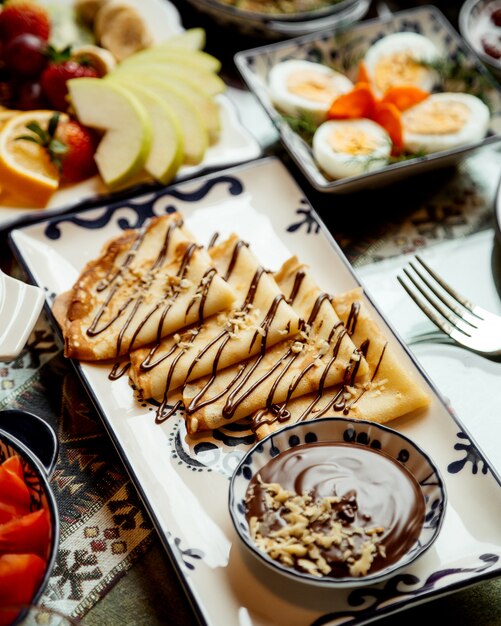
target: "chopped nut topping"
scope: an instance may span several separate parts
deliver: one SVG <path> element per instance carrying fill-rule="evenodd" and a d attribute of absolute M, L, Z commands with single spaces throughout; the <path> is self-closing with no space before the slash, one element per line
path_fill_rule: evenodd
<path fill-rule="evenodd" d="M 334 545 L 338 550 L 338 559 L 346 563 L 350 576 L 358 577 L 367 575 L 376 555 L 385 556 L 384 545 L 380 544 L 384 528 L 380 526 L 375 526 L 368 529 L 350 527 L 340 518 L 336 505 L 343 501 L 337 496 L 320 498 L 315 501 L 309 492 L 299 495 L 286 490 L 276 483 L 262 483 L 258 474 L 265 506 L 267 510 L 262 520 L 253 515 L 249 521 L 250 534 L 257 547 L 273 559 L 288 567 L 293 567 L 317 577 L 328 575 L 331 571 L 328 552 Z M 249 490 L 246 497 L 247 505 L 255 496 L 253 485 Z M 364 540 L 355 547 L 354 537 L 358 535 Z"/>
<path fill-rule="evenodd" d="M 224 329 L 227 331 L 231 338 L 236 338 L 241 330 L 255 329 L 259 333 L 262 329 L 258 325 L 259 310 L 252 306 L 248 305 L 241 309 L 235 309 L 226 314 L 222 315 L 219 321 L 224 322 Z"/>
<path fill-rule="evenodd" d="M 319 353 L 319 357 L 321 357 L 326 354 L 329 350 L 330 347 L 328 342 L 324 340 L 323 339 L 318 347 Z"/>

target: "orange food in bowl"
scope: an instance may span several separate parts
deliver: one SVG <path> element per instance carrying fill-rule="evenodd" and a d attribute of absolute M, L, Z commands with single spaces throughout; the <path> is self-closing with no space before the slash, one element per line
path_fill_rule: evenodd
<path fill-rule="evenodd" d="M 25 477 L 22 462 L 18 455 L 13 455 L 5 460 L 0 466 L 0 609 L 30 604 L 42 581 L 48 565 L 49 554 L 51 547 L 51 523 L 49 511 L 43 507 L 32 511 L 32 500 L 30 490 Z M 0 626 L 9 624 L 16 618 L 17 610 L 0 611 Z"/>

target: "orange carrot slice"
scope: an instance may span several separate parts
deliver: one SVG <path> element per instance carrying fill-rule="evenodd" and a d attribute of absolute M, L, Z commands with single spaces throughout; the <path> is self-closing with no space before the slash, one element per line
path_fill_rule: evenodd
<path fill-rule="evenodd" d="M 356 83 L 370 83 L 370 80 L 365 63 L 362 60 L 359 64 L 357 79 L 356 78 Z"/>
<path fill-rule="evenodd" d="M 401 118 L 401 114 L 397 107 L 392 103 L 385 102 L 387 103 L 378 103 L 374 115 L 373 120 L 384 128 L 388 132 L 393 144 L 393 153 L 397 154 L 401 152 L 403 147 L 403 136 Z"/>
<path fill-rule="evenodd" d="M 0 554 L 10 553 L 13 554 L 25 554 L 32 553 L 37 554 L 43 558 L 47 556 L 48 547 L 50 543 L 50 521 L 48 512 L 43 508 L 34 512 L 27 514 L 20 518 L 11 520 L 0 526 Z"/>
<path fill-rule="evenodd" d="M 333 102 L 327 114 L 327 119 L 344 119 L 371 118 L 374 112 L 376 104 L 376 100 L 370 86 L 366 83 L 358 83 L 351 91 L 336 98 Z"/>
<path fill-rule="evenodd" d="M 17 454 L 7 458 L 2 464 L 2 467 L 9 470 L 14 473 L 20 478 L 24 480 L 24 474 L 20 457 Z"/>
<path fill-rule="evenodd" d="M 399 111 L 403 111 L 424 100 L 429 96 L 429 92 L 426 91 L 414 86 L 395 86 L 388 89 L 381 101 L 383 103 L 393 103 Z"/>

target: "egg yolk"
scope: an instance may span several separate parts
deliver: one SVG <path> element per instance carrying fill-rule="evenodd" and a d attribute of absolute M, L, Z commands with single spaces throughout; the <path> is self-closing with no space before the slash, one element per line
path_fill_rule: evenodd
<path fill-rule="evenodd" d="M 440 135 L 455 133 L 462 129 L 469 117 L 469 108 L 463 103 L 447 101 L 430 101 L 413 111 L 409 110 L 406 114 L 405 119 L 405 126 L 407 131 L 417 134 Z"/>
<path fill-rule="evenodd" d="M 375 149 L 379 147 L 380 143 L 376 138 L 359 128 L 353 128 L 345 127 L 332 131 L 329 137 L 329 146 L 336 152 L 357 156 L 364 156 L 372 153 Z"/>
<path fill-rule="evenodd" d="M 391 87 L 402 85 L 420 85 L 427 70 L 422 64 L 413 57 L 409 51 L 402 51 L 381 58 L 376 65 L 374 73 L 374 83 L 376 87 L 381 93 L 385 93 Z"/>
<path fill-rule="evenodd" d="M 287 80 L 287 90 L 291 93 L 315 102 L 329 104 L 338 95 L 338 91 L 333 84 L 332 77 L 325 74 L 308 71 L 296 72 L 290 75 Z"/>

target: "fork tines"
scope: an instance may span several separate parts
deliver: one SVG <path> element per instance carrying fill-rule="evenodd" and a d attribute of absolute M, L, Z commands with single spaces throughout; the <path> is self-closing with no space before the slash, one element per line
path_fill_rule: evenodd
<path fill-rule="evenodd" d="M 403 270 L 405 275 L 409 282 L 405 281 L 401 276 L 397 277 L 403 287 L 414 301 L 430 319 L 436 325 L 446 334 L 452 335 L 456 330 L 469 337 L 483 320 L 482 310 L 453 289 L 428 266 L 420 256 L 414 257 L 420 265 L 410 262 L 408 267 Z"/>

